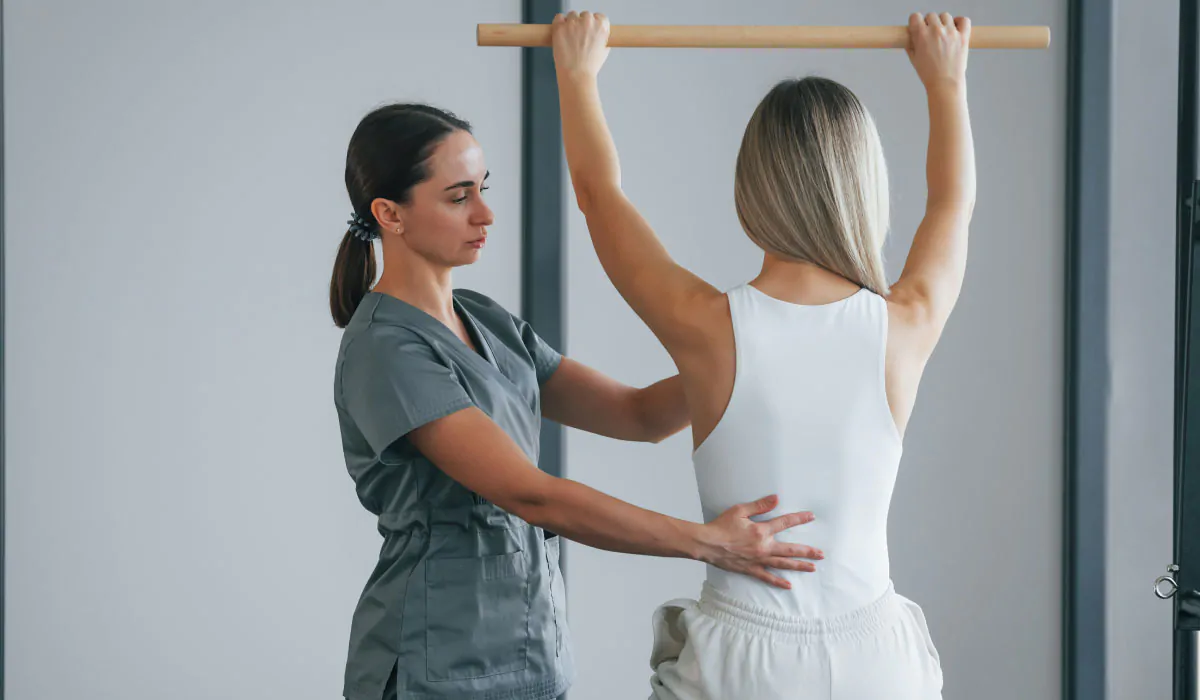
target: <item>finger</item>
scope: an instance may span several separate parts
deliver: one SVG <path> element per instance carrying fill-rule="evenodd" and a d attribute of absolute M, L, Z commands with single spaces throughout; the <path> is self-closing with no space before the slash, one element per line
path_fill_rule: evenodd
<path fill-rule="evenodd" d="M 807 572 L 816 572 L 816 565 L 811 562 L 785 558 L 774 557 L 766 560 L 765 565 L 772 568 L 782 570 L 789 570 Z"/>
<path fill-rule="evenodd" d="M 957 17 L 955 20 L 955 25 L 959 31 L 966 36 L 969 37 L 971 29 L 971 20 L 967 17 Z"/>
<path fill-rule="evenodd" d="M 770 585 L 787 590 L 791 588 L 791 584 L 784 579 L 769 573 L 765 568 L 760 567 L 750 572 L 754 577 Z"/>
<path fill-rule="evenodd" d="M 938 14 L 930 12 L 926 15 L 924 19 L 924 23 L 929 27 L 935 28 L 940 25 L 940 20 Z"/>
<path fill-rule="evenodd" d="M 795 559 L 800 558 L 815 560 L 821 560 L 825 558 L 824 552 L 814 547 L 806 545 L 777 542 L 770 549 L 771 556 L 776 557 L 782 557 Z"/>
<path fill-rule="evenodd" d="M 953 16 L 948 12 L 943 12 L 940 16 L 940 21 L 944 28 L 949 29 L 947 30 L 956 28 L 954 22 Z"/>
<path fill-rule="evenodd" d="M 813 521 L 816 517 L 810 512 L 799 512 L 779 516 L 771 519 L 763 523 L 769 533 L 773 535 L 788 529 Z"/>
<path fill-rule="evenodd" d="M 740 509 L 739 511 L 744 517 L 752 515 L 760 515 L 771 511 L 776 507 L 778 500 L 777 495 L 770 495 L 749 503 L 745 503 L 735 507 Z"/>
<path fill-rule="evenodd" d="M 581 20 L 585 20 L 586 21 L 592 19 L 592 13 L 589 11 L 582 11 L 579 16 Z"/>
<path fill-rule="evenodd" d="M 552 24 L 560 24 L 565 21 L 565 16 L 561 13 L 557 13 L 553 19 Z"/>
<path fill-rule="evenodd" d="M 914 48 L 923 25 L 923 18 L 921 14 L 915 12 L 910 14 L 908 22 L 909 36 L 909 40 L 905 50 L 911 60 L 915 58 L 915 52 Z"/>
<path fill-rule="evenodd" d="M 578 11 L 570 11 L 567 15 L 567 21 L 574 21 L 578 19 Z"/>

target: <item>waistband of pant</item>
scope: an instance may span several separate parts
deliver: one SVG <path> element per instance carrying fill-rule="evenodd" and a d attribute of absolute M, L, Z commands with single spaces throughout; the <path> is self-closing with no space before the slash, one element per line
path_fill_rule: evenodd
<path fill-rule="evenodd" d="M 831 639 L 861 638 L 874 633 L 890 624 L 902 613 L 901 603 L 891 584 L 880 598 L 862 607 L 846 613 L 822 618 L 794 617 L 767 610 L 733 598 L 705 582 L 701 592 L 699 607 L 702 612 L 725 623 L 752 633 L 770 637 L 809 640 L 814 638 Z"/>

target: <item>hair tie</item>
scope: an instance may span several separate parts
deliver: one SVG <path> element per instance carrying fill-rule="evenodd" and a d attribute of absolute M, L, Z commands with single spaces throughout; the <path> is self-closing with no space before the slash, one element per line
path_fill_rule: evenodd
<path fill-rule="evenodd" d="M 361 241 L 368 242 L 379 237 L 378 229 L 374 222 L 369 220 L 354 211 L 351 218 L 347 223 L 349 228 L 349 232 Z"/>

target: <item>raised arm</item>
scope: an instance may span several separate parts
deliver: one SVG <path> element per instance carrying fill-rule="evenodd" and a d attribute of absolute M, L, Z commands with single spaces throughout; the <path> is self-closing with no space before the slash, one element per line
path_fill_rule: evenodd
<path fill-rule="evenodd" d="M 975 201 L 976 187 L 974 153 L 967 101 L 966 73 L 971 26 L 969 18 L 932 14 L 924 16 L 913 14 L 909 21 L 911 44 L 908 54 L 927 93 L 930 124 L 927 157 L 927 204 L 924 218 L 918 228 L 901 276 L 892 289 L 891 301 L 910 307 L 916 314 L 932 349 L 959 297 L 967 262 L 968 231 Z"/>
<path fill-rule="evenodd" d="M 621 552 L 701 560 L 730 571 L 744 573 L 781 588 L 791 586 L 766 568 L 806 571 L 816 570 L 812 563 L 798 558 L 820 559 L 820 553 L 807 546 L 788 544 L 774 540 L 775 533 L 812 520 L 812 513 L 786 514 L 764 522 L 751 521 L 749 516 L 769 512 L 778 501 L 774 496 L 731 508 L 716 519 L 704 525 L 676 519 L 626 503 L 571 480 L 553 477 L 537 469 L 508 435 L 478 408 L 467 408 L 436 420 L 409 433 L 411 443 L 452 479 L 525 521 L 594 547 Z"/>
<path fill-rule="evenodd" d="M 586 219 L 593 245 L 606 274 L 625 300 L 673 355 L 691 345 L 707 342 L 702 321 L 706 314 L 722 313 L 720 292 L 678 264 L 668 254 L 653 230 L 621 190 L 619 158 L 602 110 L 596 76 L 607 56 L 608 22 L 604 15 L 572 12 L 555 18 L 553 26 L 553 49 L 557 73 L 565 152 L 578 205 Z"/>

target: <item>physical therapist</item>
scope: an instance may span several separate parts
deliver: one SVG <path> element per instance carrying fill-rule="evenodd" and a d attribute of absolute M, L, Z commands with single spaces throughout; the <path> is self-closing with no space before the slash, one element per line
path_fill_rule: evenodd
<path fill-rule="evenodd" d="M 620 501 L 574 481 L 553 477 L 537 469 L 540 421 L 543 416 L 567 426 L 623 440 L 656 442 L 686 427 L 688 413 L 678 376 L 635 390 L 559 354 L 522 321 L 482 294 L 451 288 L 452 269 L 478 261 L 494 217 L 484 199 L 489 171 L 468 123 L 447 112 L 419 103 L 380 107 L 361 120 L 349 143 L 345 174 L 353 215 L 337 254 L 330 290 L 332 318 L 344 331 L 336 364 L 334 394 L 346 463 L 362 505 L 377 516 L 384 546 L 353 615 L 344 690 L 348 700 L 455 698 L 466 700 L 548 700 L 565 692 L 574 676 L 557 534 L 605 550 L 656 556 L 691 558 L 787 587 L 770 569 L 812 571 L 821 553 L 809 547 L 775 541 L 774 534 L 812 520 L 810 512 L 756 519 L 775 508 L 774 496 L 732 508 L 707 525 L 679 520 Z M 377 283 L 373 243 L 382 240 L 384 270 Z"/>

